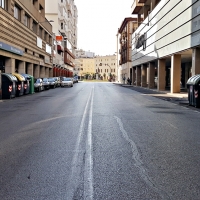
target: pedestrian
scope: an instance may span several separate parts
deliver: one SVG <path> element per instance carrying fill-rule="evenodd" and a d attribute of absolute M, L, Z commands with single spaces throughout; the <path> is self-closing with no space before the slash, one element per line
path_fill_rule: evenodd
<path fill-rule="evenodd" d="M 127 84 L 130 84 L 130 80 L 128 76 L 127 80 Z"/>

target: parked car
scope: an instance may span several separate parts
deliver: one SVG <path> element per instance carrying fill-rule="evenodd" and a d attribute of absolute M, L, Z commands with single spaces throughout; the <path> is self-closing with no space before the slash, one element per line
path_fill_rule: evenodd
<path fill-rule="evenodd" d="M 35 79 L 34 82 L 34 90 L 39 92 L 44 90 L 43 81 L 41 78 L 37 78 L 39 79 Z"/>
<path fill-rule="evenodd" d="M 56 87 L 60 87 L 60 77 L 52 77 L 54 78 Z"/>
<path fill-rule="evenodd" d="M 61 87 L 63 87 L 68 86 L 73 87 L 73 82 L 72 78 L 69 78 L 63 77 L 61 81 Z"/>
<path fill-rule="evenodd" d="M 56 83 L 54 78 L 48 78 L 49 83 L 49 87 L 55 89 L 56 87 Z"/>
<path fill-rule="evenodd" d="M 44 89 L 48 90 L 50 87 L 49 81 L 48 78 L 43 78 L 43 83 Z"/>

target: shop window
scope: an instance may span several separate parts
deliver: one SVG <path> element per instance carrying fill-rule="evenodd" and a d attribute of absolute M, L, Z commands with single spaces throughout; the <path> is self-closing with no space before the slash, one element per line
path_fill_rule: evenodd
<path fill-rule="evenodd" d="M 14 7 L 14 17 L 20 21 L 21 19 L 21 10 L 16 4 Z"/>

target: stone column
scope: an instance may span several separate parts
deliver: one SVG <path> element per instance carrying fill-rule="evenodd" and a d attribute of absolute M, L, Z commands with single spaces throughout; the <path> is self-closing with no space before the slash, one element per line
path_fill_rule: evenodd
<path fill-rule="evenodd" d="M 45 67 L 45 77 L 49 77 L 49 67 Z"/>
<path fill-rule="evenodd" d="M 27 63 L 27 67 L 28 65 L 27 69 L 28 67 L 27 72 L 28 74 L 33 76 L 33 64 L 31 63 Z"/>
<path fill-rule="evenodd" d="M 49 77 L 53 77 L 53 68 L 49 68 Z"/>
<path fill-rule="evenodd" d="M 15 71 L 15 59 L 13 58 L 7 58 L 9 59 L 5 59 L 5 73 L 14 73 Z"/>
<path fill-rule="evenodd" d="M 155 87 L 155 82 L 154 84 L 155 76 L 155 63 L 150 62 L 149 65 L 148 81 L 149 85 L 148 83 L 148 88 L 150 88 L 151 89 Z"/>
<path fill-rule="evenodd" d="M 141 86 L 143 87 L 147 87 L 147 65 L 143 64 L 141 67 Z"/>
<path fill-rule="evenodd" d="M 136 80 L 136 68 L 134 66 L 132 69 L 132 85 L 134 85 L 134 83 Z"/>
<path fill-rule="evenodd" d="M 36 78 L 40 78 L 40 66 L 38 65 L 34 65 L 33 74 L 35 79 Z"/>
<path fill-rule="evenodd" d="M 25 73 L 25 64 L 27 64 L 23 61 L 20 61 L 18 67 L 18 73 Z"/>
<path fill-rule="evenodd" d="M 165 59 L 159 59 L 158 62 L 158 79 L 157 86 L 157 90 L 165 90 L 165 86 L 166 80 L 165 82 L 166 76 L 165 61 Z"/>
<path fill-rule="evenodd" d="M 199 48 L 195 48 L 194 50 L 193 48 L 192 57 L 192 76 L 197 75 L 195 74 L 200 74 L 200 49 Z"/>
<path fill-rule="evenodd" d="M 44 66 L 40 66 L 40 76 L 41 78 L 45 78 L 45 67 Z"/>
<path fill-rule="evenodd" d="M 142 67 L 138 66 L 136 68 L 136 86 L 141 86 L 141 68 Z"/>
<path fill-rule="evenodd" d="M 175 54 L 171 56 L 171 93 L 180 93 L 180 86 L 181 70 L 181 55 L 177 54 Z"/>

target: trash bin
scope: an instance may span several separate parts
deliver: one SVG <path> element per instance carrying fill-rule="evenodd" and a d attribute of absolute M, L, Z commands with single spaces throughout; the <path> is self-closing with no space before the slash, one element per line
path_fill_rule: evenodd
<path fill-rule="evenodd" d="M 14 76 L 10 74 L 4 73 L 2 73 L 2 99 L 10 99 L 15 97 L 16 96 L 16 92 L 17 78 Z"/>
<path fill-rule="evenodd" d="M 17 80 L 16 96 L 22 96 L 24 93 L 24 83 L 25 79 L 22 75 L 17 73 L 13 73 L 13 75 L 17 78 L 18 82 Z"/>
<path fill-rule="evenodd" d="M 34 77 L 30 75 L 29 74 L 30 80 L 30 84 L 29 93 L 32 94 L 34 93 Z"/>
<path fill-rule="evenodd" d="M 198 75 L 195 75 L 189 78 L 187 82 L 188 96 L 189 105 L 195 106 L 196 107 L 200 107 L 200 74 L 196 74 Z"/>
<path fill-rule="evenodd" d="M 20 74 L 25 78 L 24 85 L 24 94 L 29 94 L 30 88 L 30 79 L 31 79 L 29 75 L 27 74 L 22 74 L 24 73 Z"/>

